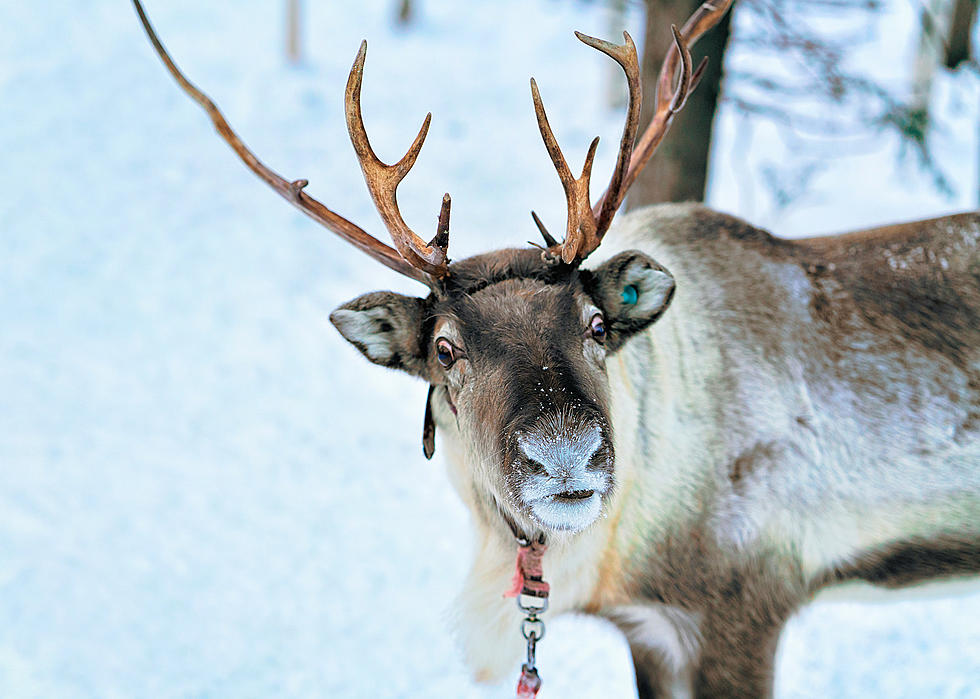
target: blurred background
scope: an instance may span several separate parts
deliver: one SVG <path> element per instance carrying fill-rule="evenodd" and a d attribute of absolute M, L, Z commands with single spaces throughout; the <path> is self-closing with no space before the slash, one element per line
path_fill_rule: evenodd
<path fill-rule="evenodd" d="M 511 695 L 513 683 L 487 688 L 471 684 L 452 638 L 453 601 L 469 563 L 468 515 L 450 489 L 440 456 L 426 463 L 420 444 L 425 385 L 366 363 L 328 324 L 329 310 L 369 289 L 423 292 L 303 217 L 248 172 L 162 68 L 126 2 L 49 0 L 43 4 L 0 2 L 0 598 L 0 696 L 7 697 L 486 697 Z M 622 77 L 608 59 L 575 41 L 573 29 L 616 40 L 626 28 L 639 43 L 645 66 L 658 65 L 672 23 L 684 21 L 697 1 L 499 0 L 466 3 L 432 0 L 194 2 L 148 0 L 145 9 L 180 66 L 219 104 L 234 128 L 265 162 L 289 179 L 309 178 L 311 195 L 384 238 L 346 134 L 342 101 L 347 74 L 361 38 L 370 40 L 362 98 L 368 133 L 382 159 L 400 158 L 428 110 L 435 116 L 423 154 L 399 193 L 404 218 L 419 231 L 434 225 L 443 191 L 453 193 L 453 257 L 535 239 L 531 208 L 555 231 L 565 218 L 562 190 L 536 130 L 527 81 L 534 74 L 568 161 L 581 164 L 591 137 L 602 135 L 594 176 L 600 192 L 614 161 L 623 115 Z M 712 69 L 632 195 L 628 205 L 696 198 L 786 236 L 828 233 L 980 207 L 980 88 L 976 0 L 739 0 L 730 21 L 698 45 L 712 55 Z M 777 679 L 778 697 L 980 697 L 980 592 L 935 597 L 928 592 L 877 605 L 823 598 L 792 621 L 782 640 Z M 626 645 L 610 625 L 580 616 L 553 620 L 538 653 L 546 697 L 627 697 L 634 687 Z"/>

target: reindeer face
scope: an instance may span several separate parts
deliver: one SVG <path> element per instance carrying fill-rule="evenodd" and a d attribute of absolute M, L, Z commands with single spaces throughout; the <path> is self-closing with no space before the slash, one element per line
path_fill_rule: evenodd
<path fill-rule="evenodd" d="M 461 441 L 472 484 L 485 501 L 493 503 L 525 532 L 541 529 L 580 531 L 595 521 L 614 485 L 614 459 L 605 358 L 634 333 L 648 326 L 664 311 L 673 291 L 673 279 L 659 264 L 638 252 L 622 253 L 592 272 L 564 265 L 546 265 L 536 251 L 499 251 L 456 263 L 444 288 L 423 300 L 384 292 L 365 295 L 335 310 L 330 320 L 370 361 L 416 374 L 432 384 L 441 428 Z"/>
<path fill-rule="evenodd" d="M 583 291 L 572 284 L 548 284 L 539 280 L 509 279 L 454 300 L 449 308 L 437 312 L 433 354 L 442 372 L 445 389 L 437 394 L 456 410 L 460 432 L 469 443 L 468 449 L 487 472 L 496 499 L 554 529 L 580 529 L 592 522 L 600 512 L 602 498 L 612 485 L 613 457 L 604 364 L 606 332 L 602 312 Z M 453 358 L 447 358 L 441 349 L 449 349 Z"/>

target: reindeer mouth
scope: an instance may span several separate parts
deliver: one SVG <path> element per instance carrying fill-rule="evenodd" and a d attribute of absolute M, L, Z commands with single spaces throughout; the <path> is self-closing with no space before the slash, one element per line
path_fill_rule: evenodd
<path fill-rule="evenodd" d="M 612 450 L 604 435 L 600 419 L 588 415 L 572 420 L 563 413 L 558 416 L 558 422 L 539 419 L 532 428 L 517 432 L 515 470 L 519 478 L 517 496 L 533 519 L 548 529 L 575 532 L 581 531 L 590 526 L 602 513 L 604 499 L 612 486 Z"/>
<path fill-rule="evenodd" d="M 584 500 L 590 498 L 596 491 L 589 489 L 591 490 L 579 490 L 560 493 L 553 496 L 556 501 L 571 501 Z"/>
<path fill-rule="evenodd" d="M 593 523 L 602 512 L 602 497 L 596 490 L 575 490 L 541 497 L 528 502 L 531 514 L 540 524 L 553 530 L 576 532 L 583 530 Z"/>
<path fill-rule="evenodd" d="M 601 515 L 603 506 L 603 496 L 610 489 L 609 476 L 601 473 L 590 472 L 570 483 L 563 484 L 566 489 L 560 489 L 553 479 L 538 477 L 524 485 L 521 499 L 525 502 L 532 518 L 545 527 L 554 530 L 577 532 L 586 529 Z"/>

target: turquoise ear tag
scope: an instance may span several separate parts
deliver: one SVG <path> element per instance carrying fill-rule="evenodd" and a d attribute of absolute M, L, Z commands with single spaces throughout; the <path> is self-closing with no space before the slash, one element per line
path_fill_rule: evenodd
<path fill-rule="evenodd" d="M 626 285 L 622 291 L 622 300 L 625 305 L 635 305 L 638 300 L 638 292 L 636 287 L 632 285 Z"/>

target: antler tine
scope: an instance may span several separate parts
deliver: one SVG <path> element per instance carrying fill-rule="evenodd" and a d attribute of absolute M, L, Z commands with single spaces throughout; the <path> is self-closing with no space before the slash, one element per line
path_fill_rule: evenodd
<path fill-rule="evenodd" d="M 535 80 L 530 80 L 533 103 L 540 133 L 565 191 L 567 203 L 567 223 L 565 240 L 561 245 L 561 257 L 566 263 L 570 263 L 579 255 L 581 250 L 592 244 L 596 231 L 596 220 L 591 209 L 589 188 L 592 168 L 599 138 L 595 138 L 590 145 L 580 177 L 574 178 L 557 142 L 547 117 Z M 538 217 L 534 216 L 536 222 L 541 230 L 546 233 Z"/>
<path fill-rule="evenodd" d="M 443 250 L 448 250 L 449 238 L 449 227 L 451 208 L 451 198 L 448 192 L 444 194 L 438 221 L 436 234 L 429 245 L 433 247 L 437 247 Z"/>
<path fill-rule="evenodd" d="M 715 5 L 710 0 L 701 5 L 687 20 L 680 31 L 681 40 L 676 39 L 679 32 L 675 32 L 675 43 L 669 48 L 664 60 L 658 80 L 658 110 L 668 100 L 667 96 L 670 92 L 679 60 L 684 61 L 684 49 L 692 45 L 707 31 L 717 24 L 724 15 L 734 0 L 723 0 Z"/>
<path fill-rule="evenodd" d="M 692 75 L 692 57 L 687 43 L 675 25 L 670 25 L 674 40 L 674 45 L 680 57 L 681 69 L 676 89 L 668 107 L 671 113 L 675 113 L 682 109 L 689 93 Z"/>
<path fill-rule="evenodd" d="M 538 216 L 535 211 L 531 210 L 531 215 L 543 238 L 547 247 L 549 248 L 557 246 L 558 242 L 548 231 Z"/>
<path fill-rule="evenodd" d="M 616 165 L 606 192 L 593 210 L 597 217 L 595 246 L 597 246 L 608 229 L 621 201 L 624 190 L 623 185 L 630 163 L 634 143 L 639 122 L 642 99 L 642 85 L 640 79 L 639 61 L 634 43 L 628 32 L 623 32 L 624 42 L 621 46 L 589 36 L 576 31 L 575 35 L 582 42 L 614 59 L 623 69 L 627 79 L 628 99 L 627 115 L 620 142 Z"/>
<path fill-rule="evenodd" d="M 530 82 L 533 103 L 538 126 L 547 150 L 556 169 L 562 184 L 567 194 L 575 178 L 574 178 L 551 128 L 540 95 L 535 79 L 531 77 Z"/>
<path fill-rule="evenodd" d="M 345 109 L 348 131 L 372 198 L 398 250 L 404 258 L 430 275 L 440 279 L 448 274 L 447 250 L 437 244 L 439 235 L 431 244 L 427 244 L 410 229 L 401 216 L 397 201 L 397 187 L 414 165 L 425 139 L 431 120 L 431 113 L 427 114 L 419 132 L 406 154 L 396 163 L 389 165 L 380 160 L 371 147 L 363 121 L 360 102 L 360 97 L 367 43 L 363 40 L 350 73 L 345 94 Z M 444 203 L 443 210 L 446 214 L 446 223 L 448 232 L 448 208 Z"/>
<path fill-rule="evenodd" d="M 295 207 L 314 220 L 394 271 L 428 285 L 433 285 L 429 274 L 406 261 L 396 250 L 381 242 L 353 223 L 332 211 L 320 202 L 301 191 L 309 184 L 304 178 L 289 182 L 264 164 L 248 149 L 228 123 L 216 104 L 187 79 L 174 62 L 153 29 L 139 0 L 132 0 L 142 25 L 158 56 L 182 90 L 206 111 L 219 134 L 245 164 L 252 171 Z"/>

